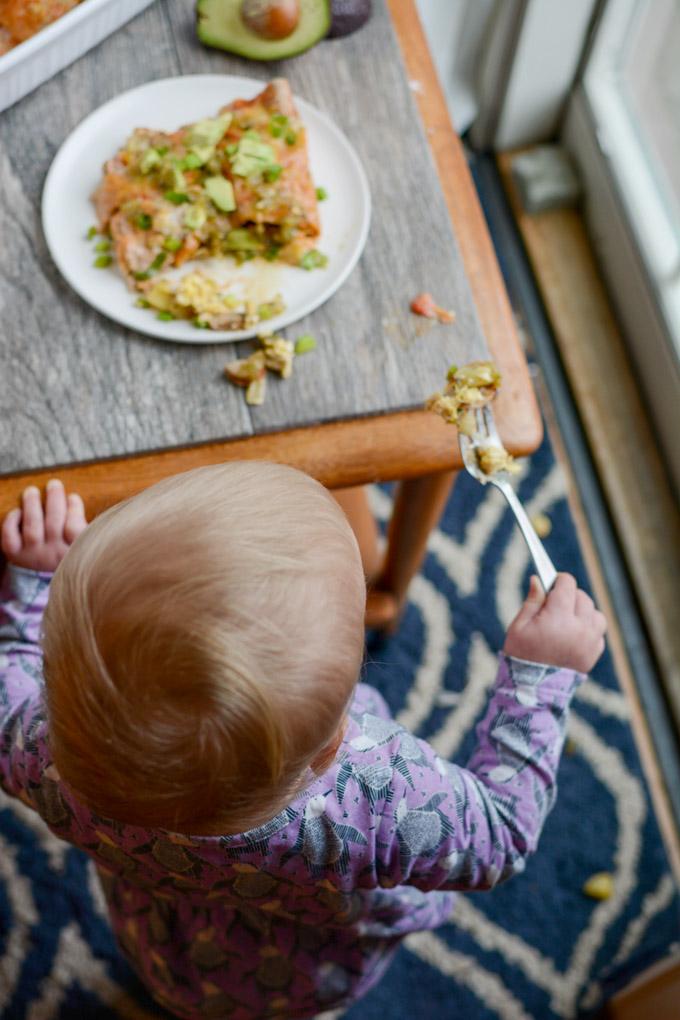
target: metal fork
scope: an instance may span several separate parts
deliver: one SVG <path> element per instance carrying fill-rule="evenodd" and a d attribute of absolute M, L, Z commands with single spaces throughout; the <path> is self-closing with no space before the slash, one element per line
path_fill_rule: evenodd
<path fill-rule="evenodd" d="M 466 470 L 481 484 L 490 483 L 501 491 L 514 514 L 518 525 L 527 545 L 543 588 L 547 594 L 556 581 L 557 572 L 522 505 L 509 482 L 505 472 L 490 474 L 483 472 L 478 463 L 476 450 L 494 446 L 503 449 L 490 407 L 475 409 L 476 432 L 472 438 L 459 433 L 459 440 L 462 457 Z"/>

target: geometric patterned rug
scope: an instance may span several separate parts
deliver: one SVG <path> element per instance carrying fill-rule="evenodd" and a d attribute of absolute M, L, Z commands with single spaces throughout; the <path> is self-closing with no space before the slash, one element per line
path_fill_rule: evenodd
<path fill-rule="evenodd" d="M 680 905 L 631 734 L 628 708 L 607 653 L 574 700 L 567 747 L 558 775 L 559 793 L 537 851 L 523 873 L 492 892 L 460 895 L 450 922 L 437 931 L 412 935 L 405 941 L 382 983 L 343 1015 L 346 1020 L 549 1020 L 587 1016 L 636 973 L 680 946 Z M 408 609 L 398 634 L 386 640 L 370 640 L 364 678 L 381 690 L 400 722 L 430 741 L 441 755 L 464 764 L 474 744 L 474 725 L 483 711 L 505 629 L 522 601 L 530 572 L 526 549 L 499 493 L 461 476 L 439 528 L 431 535 L 425 567 L 411 585 Z M 0 793 L 0 1016 L 5 1020 L 146 1020 L 167 1015 L 152 1003 L 116 950 L 93 868 L 84 854 L 58 841 L 30 811 Z M 519 493 L 530 514 L 547 513 L 553 528 L 545 543 L 558 568 L 573 572 L 583 587 L 589 586 L 566 501 L 563 477 L 546 440 L 518 477 Z M 600 870 L 614 874 L 615 894 L 603 902 L 587 898 L 581 890 L 585 880 Z M 372 489 L 374 511 L 384 521 L 390 511 L 387 489 Z"/>

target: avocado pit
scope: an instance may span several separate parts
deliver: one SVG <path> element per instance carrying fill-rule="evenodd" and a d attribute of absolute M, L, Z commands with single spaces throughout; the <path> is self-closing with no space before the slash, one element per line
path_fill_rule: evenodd
<path fill-rule="evenodd" d="M 243 0 L 241 11 L 241 17 L 246 27 L 261 38 L 269 40 L 279 40 L 284 39 L 291 35 L 299 24 L 300 16 L 300 0 Z"/>

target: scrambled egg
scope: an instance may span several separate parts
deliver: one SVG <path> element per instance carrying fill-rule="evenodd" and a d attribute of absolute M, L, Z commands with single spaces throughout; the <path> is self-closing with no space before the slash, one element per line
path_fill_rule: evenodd
<path fill-rule="evenodd" d="M 286 309 L 281 295 L 277 294 L 272 300 L 258 304 L 246 294 L 240 295 L 226 284 L 222 284 L 199 270 L 186 274 L 178 280 L 161 278 L 147 289 L 140 303 L 157 310 L 160 318 L 169 319 L 192 319 L 198 328 L 222 329 L 239 329 L 273 317 Z"/>

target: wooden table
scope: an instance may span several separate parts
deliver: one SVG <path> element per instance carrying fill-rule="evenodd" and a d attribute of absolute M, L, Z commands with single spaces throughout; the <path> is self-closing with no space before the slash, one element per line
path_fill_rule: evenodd
<path fill-rule="evenodd" d="M 90 516 L 167 475 L 228 459 L 261 458 L 296 465 L 335 491 L 358 533 L 370 583 L 369 622 L 393 624 L 461 463 L 453 428 L 421 409 L 423 399 L 441 384 L 448 364 L 491 355 L 501 368 L 504 384 L 496 405 L 499 430 L 508 449 L 517 456 L 531 453 L 541 440 L 541 423 L 508 300 L 459 139 L 455 136 L 412 0 L 377 0 L 371 23 L 350 38 L 325 42 L 288 63 L 257 65 L 201 47 L 195 40 L 191 0 L 163 0 L 0 117 L 0 302 L 3 306 L 3 368 L 0 380 L 0 516 L 15 504 L 23 488 L 58 474 L 69 488 L 82 492 Z M 59 145 L 82 117 L 119 92 L 155 78 L 206 71 L 263 78 L 285 73 L 296 92 L 329 113 L 350 138 L 367 169 L 373 200 L 372 232 L 362 261 L 334 298 L 285 334 L 313 333 L 320 340 L 317 352 L 301 359 L 293 379 L 270 387 L 266 405 L 252 410 L 220 376 L 225 362 L 243 353 L 244 345 L 218 344 L 198 348 L 146 339 L 100 317 L 69 289 L 48 257 L 40 225 L 39 200 L 45 174 Z M 400 479 L 384 560 L 378 561 L 375 529 L 361 487 L 369 482 Z M 434 326 L 408 312 L 410 298 L 425 289 L 457 314 L 454 326 Z"/>

